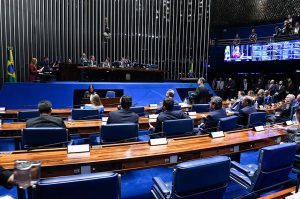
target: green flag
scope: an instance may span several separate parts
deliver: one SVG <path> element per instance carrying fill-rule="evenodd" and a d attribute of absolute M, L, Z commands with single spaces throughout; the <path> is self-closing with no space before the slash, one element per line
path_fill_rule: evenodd
<path fill-rule="evenodd" d="M 14 48 L 10 47 L 8 49 L 8 57 L 7 68 L 8 82 L 14 82 L 18 81 L 16 79 L 16 73 L 14 65 L 13 53 L 13 49 Z"/>

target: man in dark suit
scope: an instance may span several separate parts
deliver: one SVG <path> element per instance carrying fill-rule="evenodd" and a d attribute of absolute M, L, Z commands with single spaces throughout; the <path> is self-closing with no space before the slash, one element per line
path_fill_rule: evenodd
<path fill-rule="evenodd" d="M 162 124 L 164 121 L 171 120 L 181 119 L 190 118 L 180 110 L 178 111 L 172 111 L 174 104 L 174 100 L 171 98 L 165 98 L 163 102 L 163 112 L 160 113 L 157 118 L 155 130 L 156 133 L 162 131 Z"/>
<path fill-rule="evenodd" d="M 209 97 L 210 97 L 208 89 L 205 87 L 204 82 L 205 84 L 205 80 L 204 78 L 200 78 L 198 81 L 198 86 L 194 95 L 193 96 L 193 104 L 207 104 L 209 101 Z"/>
<path fill-rule="evenodd" d="M 13 179 L 13 174 L 12 172 L 1 167 L 0 168 L 0 185 L 5 187 L 6 188 L 10 188 L 12 187 L 14 178 Z"/>
<path fill-rule="evenodd" d="M 239 117 L 237 122 L 238 124 L 246 126 L 248 123 L 248 119 L 250 114 L 256 112 L 256 110 L 254 106 L 253 105 L 253 99 L 251 97 L 247 96 L 245 96 L 242 101 L 242 106 L 245 108 L 242 108 L 239 112 L 238 117 Z"/>
<path fill-rule="evenodd" d="M 275 83 L 275 80 L 271 80 L 269 86 L 267 90 L 269 91 L 271 96 L 273 96 L 277 91 L 277 87 Z"/>
<path fill-rule="evenodd" d="M 52 109 L 52 105 L 50 101 L 40 101 L 38 104 L 38 108 L 40 115 L 39 117 L 34 118 L 27 120 L 26 124 L 26 128 L 33 127 L 57 127 L 66 128 L 66 127 L 63 120 L 60 118 L 51 116 Z"/>
<path fill-rule="evenodd" d="M 212 132 L 217 131 L 217 129 L 218 123 L 221 118 L 223 118 L 227 117 L 226 110 L 222 108 L 222 98 L 218 97 L 212 97 L 212 98 L 210 102 L 210 109 L 212 110 L 206 118 L 205 117 L 204 124 L 200 128 L 206 132 Z"/>
<path fill-rule="evenodd" d="M 233 78 L 228 78 L 228 80 L 225 84 L 225 88 L 227 92 L 228 96 L 229 99 L 233 98 L 233 97 L 235 90 L 235 82 L 231 79 Z"/>
<path fill-rule="evenodd" d="M 286 95 L 286 88 L 283 84 L 283 81 L 279 81 L 278 89 L 276 93 L 275 92 L 275 97 L 274 102 L 282 101 L 285 97 Z"/>
<path fill-rule="evenodd" d="M 131 111 L 129 111 L 129 109 L 132 105 L 132 97 L 130 96 L 122 96 L 120 100 L 121 105 L 121 109 L 117 111 L 113 111 L 109 113 L 109 117 L 107 123 L 107 124 L 126 123 L 138 123 L 139 117 L 137 114 Z"/>

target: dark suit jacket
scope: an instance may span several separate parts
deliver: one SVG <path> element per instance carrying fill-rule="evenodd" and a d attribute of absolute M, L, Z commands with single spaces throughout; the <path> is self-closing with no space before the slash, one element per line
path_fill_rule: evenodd
<path fill-rule="evenodd" d="M 270 95 L 273 96 L 277 91 L 277 86 L 275 84 L 271 84 L 273 85 L 269 86 L 268 91 L 270 91 Z"/>
<path fill-rule="evenodd" d="M 254 106 L 247 106 L 245 107 L 239 111 L 238 118 L 239 116 L 237 123 L 241 125 L 247 125 L 248 123 L 248 119 L 250 114 L 256 112 L 257 112 Z"/>
<path fill-rule="evenodd" d="M 259 105 L 263 105 L 264 103 L 264 98 L 262 97 L 257 97 L 256 100 L 258 104 Z"/>
<path fill-rule="evenodd" d="M 9 178 L 12 174 L 12 172 L 1 167 L 0 168 L 0 185 L 5 187 L 7 188 L 11 188 L 11 185 L 7 182 Z"/>
<path fill-rule="evenodd" d="M 66 127 L 62 119 L 57 117 L 55 117 L 48 115 L 40 115 L 42 116 L 38 117 L 27 120 L 26 125 L 27 129 L 29 127 L 57 127 L 66 128 Z"/>
<path fill-rule="evenodd" d="M 182 119 L 189 118 L 188 116 L 181 111 L 164 111 L 166 112 L 162 112 L 158 115 L 156 123 L 155 132 L 161 132 L 162 130 L 162 124 L 164 121 L 171 120 Z"/>
<path fill-rule="evenodd" d="M 122 110 L 114 111 L 113 111 L 109 113 L 109 117 L 107 123 L 108 124 L 126 123 L 138 123 L 139 116 L 135 113 L 131 111 L 128 110 L 130 109 L 120 109 Z"/>
<path fill-rule="evenodd" d="M 278 93 L 277 100 L 280 101 L 284 99 L 286 95 L 286 87 L 282 85 L 281 87 L 278 87 Z"/>
<path fill-rule="evenodd" d="M 199 88 L 198 86 L 194 95 L 194 98 L 193 103 L 196 104 L 206 104 L 210 101 L 209 96 L 210 96 L 209 93 L 208 89 L 204 86 L 199 86 Z"/>
<path fill-rule="evenodd" d="M 270 96 L 268 96 L 264 98 L 264 105 L 268 105 L 272 103 L 272 97 Z"/>
<path fill-rule="evenodd" d="M 202 128 L 206 131 L 211 132 L 217 131 L 217 129 L 218 123 L 221 118 L 223 118 L 227 117 L 226 110 L 222 108 L 222 109 L 215 110 L 209 113 L 209 114 L 206 118 L 204 122 L 204 128 Z"/>

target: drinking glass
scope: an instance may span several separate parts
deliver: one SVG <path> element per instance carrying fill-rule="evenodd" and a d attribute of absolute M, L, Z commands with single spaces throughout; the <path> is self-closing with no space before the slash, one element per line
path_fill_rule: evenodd
<path fill-rule="evenodd" d="M 24 160 L 16 160 L 15 163 L 14 175 L 14 179 L 16 183 L 19 187 L 20 189 L 24 189 L 24 190 L 28 188 L 31 184 L 30 185 L 31 175 L 31 162 Z"/>
<path fill-rule="evenodd" d="M 41 161 L 31 161 L 31 185 L 34 186 L 37 184 L 40 179 L 41 173 Z"/>

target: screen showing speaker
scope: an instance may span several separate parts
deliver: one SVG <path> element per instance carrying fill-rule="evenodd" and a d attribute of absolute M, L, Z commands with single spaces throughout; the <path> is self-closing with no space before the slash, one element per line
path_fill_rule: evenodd
<path fill-rule="evenodd" d="M 225 47 L 224 60 L 226 62 L 231 62 L 254 61 L 264 61 L 285 60 L 289 60 L 300 59 L 300 40 L 292 40 L 290 41 L 278 42 L 274 42 L 262 44 L 253 44 L 239 45 L 233 46 L 235 45 L 227 46 Z"/>

